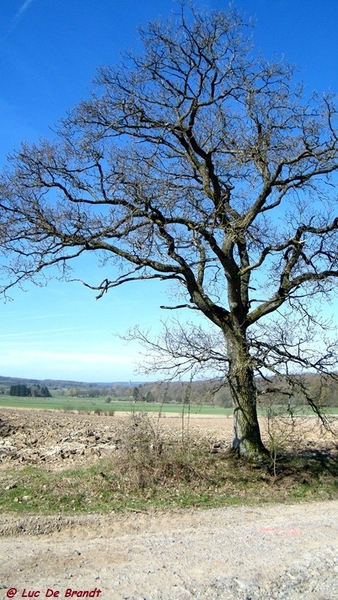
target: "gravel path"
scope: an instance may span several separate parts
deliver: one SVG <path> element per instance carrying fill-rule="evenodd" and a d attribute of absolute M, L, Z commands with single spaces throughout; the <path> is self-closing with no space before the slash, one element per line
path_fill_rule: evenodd
<path fill-rule="evenodd" d="M 27 517 L 20 520 L 10 517 L 0 518 L 0 575 L 0 599 L 10 597 L 10 588 L 17 588 L 15 598 L 32 597 L 99 597 L 105 600 L 283 600 L 338 600 L 338 501 L 293 505 L 270 505 L 266 507 L 234 507 L 214 510 L 159 513 L 76 517 L 69 519 L 58 517 Z"/>

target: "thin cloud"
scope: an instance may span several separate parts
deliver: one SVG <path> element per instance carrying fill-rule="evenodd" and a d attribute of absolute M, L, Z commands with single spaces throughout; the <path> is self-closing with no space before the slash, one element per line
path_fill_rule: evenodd
<path fill-rule="evenodd" d="M 18 10 L 15 15 L 10 26 L 9 26 L 8 30 L 5 35 L 1 38 L 1 42 L 5 41 L 17 26 L 20 21 L 29 7 L 35 0 L 25 0 L 25 1 Z"/>
<path fill-rule="evenodd" d="M 35 340 L 38 337 L 44 336 L 44 335 L 52 333 L 58 333 L 68 331 L 74 332 L 76 330 L 72 327 L 61 327 L 63 328 L 58 328 L 46 329 L 35 331 L 34 330 L 21 332 L 11 333 L 0 334 L 0 343 L 7 339 L 11 339 L 20 338 L 28 336 L 33 336 Z"/>
<path fill-rule="evenodd" d="M 16 13 L 15 20 L 17 20 L 21 18 L 23 14 L 34 1 L 35 0 L 26 0 Z"/>
<path fill-rule="evenodd" d="M 15 376 L 23 377 L 23 373 L 30 373 L 29 377 L 40 378 L 44 378 L 54 376 L 58 378 L 67 378 L 84 380 L 88 378 L 93 381 L 99 381 L 103 375 L 108 380 L 121 380 L 121 369 L 125 378 L 128 371 L 128 379 L 135 370 L 136 365 L 139 360 L 139 356 L 135 354 L 127 355 L 87 352 L 73 352 L 36 350 L 8 349 L 1 361 L 1 368 L 3 372 L 9 368 L 15 368 Z"/>
<path fill-rule="evenodd" d="M 14 317 L 15 318 L 17 314 L 20 318 L 20 322 L 25 321 L 39 320 L 55 318 L 61 318 L 72 317 L 72 314 L 68 313 L 60 313 L 44 314 L 40 315 L 26 316 L 22 314 L 22 310 L 14 310 L 16 311 L 11 311 L 7 313 L 6 313 L 10 319 Z M 0 336 L 1 338 L 1 333 Z"/>

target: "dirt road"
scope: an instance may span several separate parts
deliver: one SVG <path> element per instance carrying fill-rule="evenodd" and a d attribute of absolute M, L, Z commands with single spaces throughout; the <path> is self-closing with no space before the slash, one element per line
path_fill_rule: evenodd
<path fill-rule="evenodd" d="M 338 501 L 291 505 L 268 505 L 264 507 L 234 507 L 215 510 L 156 513 L 136 513 L 64 517 L 20 517 L 1 515 L 0 522 L 0 600 L 7 598 L 100 598 L 104 600 L 299 600 L 338 600 Z M 63 470 L 76 465 L 86 465 L 100 457 L 113 455 L 116 451 L 116 437 L 121 417 L 105 418 L 94 415 L 75 415 L 63 413 L 1 409 L 0 414 L 0 473 L 27 465 L 43 466 L 46 470 Z M 189 423 L 190 434 L 205 437 L 210 445 L 231 435 L 231 419 L 196 418 Z M 329 442 L 324 432 L 310 420 L 303 420 L 300 438 L 304 447 L 325 447 Z M 161 419 L 165 435 L 180 435 L 181 418 L 172 416 Z"/>
<path fill-rule="evenodd" d="M 0 520 L 0 551 L 1 559 L 0 598 L 49 597 L 65 598 L 98 597 L 104 600 L 240 600 L 268 600 L 279 599 L 338 600 L 338 501 L 295 505 L 270 505 L 266 507 L 235 507 L 205 511 L 191 511 L 157 514 L 131 513 L 127 515 L 88 516 L 69 519 L 58 517 L 27 517 L 20 519 L 2 516 Z"/>

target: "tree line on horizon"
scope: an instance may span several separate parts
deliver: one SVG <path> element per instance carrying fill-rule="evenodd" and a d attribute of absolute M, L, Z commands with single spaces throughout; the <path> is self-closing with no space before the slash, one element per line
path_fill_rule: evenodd
<path fill-rule="evenodd" d="M 108 398 L 112 401 L 125 400 L 130 399 L 135 402 L 158 403 L 162 404 L 203 405 L 208 404 L 228 408 L 232 406 L 231 392 L 228 385 L 217 380 L 210 379 L 190 382 L 186 381 L 177 381 L 139 382 L 126 386 L 118 384 L 105 387 L 100 385 L 91 384 L 86 388 L 84 383 L 81 387 L 63 388 L 53 387 L 54 395 L 50 391 L 47 385 L 37 383 L 11 384 L 9 392 L 9 396 L 28 397 L 39 397 L 52 398 L 53 395 L 77 398 Z M 272 394 L 268 386 L 262 379 L 257 380 L 257 387 L 259 391 L 259 405 L 263 407 L 270 405 L 284 405 L 287 397 L 289 404 L 295 407 L 304 404 L 304 398 L 289 386 L 284 384 L 282 380 L 276 377 Z M 316 398 L 321 407 L 333 407 L 338 406 L 338 384 L 335 379 L 329 380 L 324 385 L 319 376 L 315 374 L 303 375 L 303 380 L 305 388 L 310 395 Z M 4 389 L 1 393 L 7 393 Z"/>
<path fill-rule="evenodd" d="M 12 385 L 10 388 L 9 396 L 30 397 L 45 397 L 43 398 L 51 397 L 51 394 L 47 386 L 43 386 L 37 385 L 28 386 L 25 384 L 20 384 L 16 385 Z"/>

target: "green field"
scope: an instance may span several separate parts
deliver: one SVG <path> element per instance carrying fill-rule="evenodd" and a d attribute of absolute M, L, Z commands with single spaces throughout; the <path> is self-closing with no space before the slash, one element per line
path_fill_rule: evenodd
<path fill-rule="evenodd" d="M 19 397 L 7 395 L 0 395 L 0 407 L 27 408 L 47 410 L 79 411 L 90 412 L 101 412 L 111 414 L 115 412 L 152 412 L 175 413 L 189 412 L 191 414 L 228 416 L 233 414 L 232 408 L 225 408 L 208 404 L 202 405 L 186 405 L 170 403 L 160 403 L 139 401 L 135 402 L 130 398 L 123 397 L 119 398 L 114 398 L 111 402 L 107 403 L 104 397 L 91 397 L 87 398 L 63 396 L 54 396 L 50 398 L 28 397 Z M 308 406 L 303 406 L 296 409 L 296 414 L 313 416 L 313 410 Z M 328 407 L 322 412 L 333 415 L 338 414 L 338 407 Z M 276 413 L 285 414 L 285 407 L 279 407 L 275 406 Z M 267 412 L 265 408 L 261 408 L 258 413 L 265 416 Z"/>
<path fill-rule="evenodd" d="M 82 398 L 61 396 L 57 396 L 50 398 L 27 397 L 27 398 L 5 395 L 0 395 L 0 407 L 28 408 L 48 410 L 49 409 L 71 411 L 101 411 L 110 413 L 117 412 L 152 412 L 181 413 L 183 409 L 192 414 L 215 415 L 228 415 L 232 414 L 232 409 L 208 405 L 200 405 L 182 406 L 182 404 L 163 404 L 159 403 L 135 402 L 130 398 L 113 399 L 110 403 L 105 402 L 105 397 L 87 398 Z"/>

